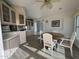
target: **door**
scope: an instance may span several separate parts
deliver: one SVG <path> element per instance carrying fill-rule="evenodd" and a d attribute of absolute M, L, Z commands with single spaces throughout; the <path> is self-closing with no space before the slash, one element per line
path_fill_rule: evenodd
<path fill-rule="evenodd" d="M 75 42 L 75 44 L 79 49 L 79 16 L 76 16 L 75 21 L 75 25 L 74 29 L 75 27 L 74 32 L 75 30 L 77 34 Z"/>
<path fill-rule="evenodd" d="M 43 23 L 41 21 L 37 21 L 37 33 L 41 34 L 43 31 Z"/>
<path fill-rule="evenodd" d="M 37 33 L 41 32 L 40 31 L 40 21 L 37 21 Z"/>
<path fill-rule="evenodd" d="M 43 22 L 41 22 L 40 25 L 40 34 L 43 33 Z"/>
<path fill-rule="evenodd" d="M 79 40 L 79 16 L 77 16 L 76 23 L 76 27 L 77 37 Z"/>

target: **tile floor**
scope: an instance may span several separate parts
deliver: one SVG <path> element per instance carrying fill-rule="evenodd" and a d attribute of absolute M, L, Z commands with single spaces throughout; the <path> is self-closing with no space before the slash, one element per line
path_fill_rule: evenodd
<path fill-rule="evenodd" d="M 20 46 L 17 50 L 9 59 L 75 59 L 79 59 L 79 49 L 78 48 L 74 46 L 73 48 L 74 56 L 73 58 L 70 56 L 70 52 L 69 49 L 65 48 L 64 50 L 64 48 L 59 46 L 57 49 L 57 53 L 56 51 L 49 52 L 51 51 L 45 50 L 43 48 L 43 43 L 41 42 L 40 44 L 40 40 L 36 39 L 38 38 L 38 36 L 32 35 L 33 36 L 28 36 L 27 39 L 28 44 L 25 43 L 24 45 L 20 45 Z"/>

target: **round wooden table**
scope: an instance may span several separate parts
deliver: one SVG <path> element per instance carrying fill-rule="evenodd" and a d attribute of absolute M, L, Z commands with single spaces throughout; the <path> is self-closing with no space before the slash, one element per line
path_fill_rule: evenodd
<path fill-rule="evenodd" d="M 46 33 L 52 34 L 53 39 L 55 40 L 59 40 L 59 39 L 64 37 L 64 35 L 60 33 L 50 32 L 44 32 Z M 44 34 L 43 32 L 41 35 L 41 37 L 43 37 L 43 33 Z"/>

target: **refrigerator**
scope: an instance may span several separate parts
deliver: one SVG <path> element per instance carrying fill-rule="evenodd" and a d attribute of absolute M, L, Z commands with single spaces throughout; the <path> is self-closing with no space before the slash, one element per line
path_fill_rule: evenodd
<path fill-rule="evenodd" d="M 75 42 L 75 44 L 79 49 L 79 16 L 76 16 L 75 19 L 75 23 L 74 30 L 77 34 Z"/>

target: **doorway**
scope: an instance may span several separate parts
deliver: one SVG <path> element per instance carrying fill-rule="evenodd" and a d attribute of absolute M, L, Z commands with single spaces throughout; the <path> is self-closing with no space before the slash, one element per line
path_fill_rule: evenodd
<path fill-rule="evenodd" d="M 37 34 L 41 34 L 43 31 L 43 23 L 41 21 L 37 21 Z"/>

